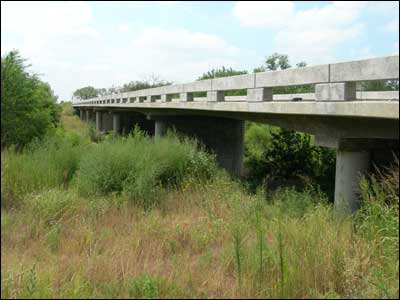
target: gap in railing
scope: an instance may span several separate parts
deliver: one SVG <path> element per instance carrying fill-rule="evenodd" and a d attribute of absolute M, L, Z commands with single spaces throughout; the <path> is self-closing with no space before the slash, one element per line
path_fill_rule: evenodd
<path fill-rule="evenodd" d="M 314 84 L 311 84 L 307 85 L 298 85 L 292 86 L 276 87 L 272 87 L 272 91 L 274 95 L 279 94 L 293 94 L 310 93 L 314 93 L 315 91 L 315 86 Z"/>
<path fill-rule="evenodd" d="M 207 97 L 207 92 L 203 91 L 205 92 L 193 92 L 193 97 L 196 98 L 200 98 Z"/>
<path fill-rule="evenodd" d="M 173 99 L 180 99 L 180 94 L 178 93 L 174 93 L 176 94 L 167 94 L 168 99 L 172 100 Z"/>
<path fill-rule="evenodd" d="M 399 91 L 399 80 L 376 80 L 372 81 L 358 81 L 356 84 L 356 90 L 361 92 L 372 91 L 376 92 L 381 91 Z"/>
<path fill-rule="evenodd" d="M 224 91 L 224 95 L 227 96 L 247 96 L 247 89 L 236 89 L 234 90 L 228 90 Z"/>

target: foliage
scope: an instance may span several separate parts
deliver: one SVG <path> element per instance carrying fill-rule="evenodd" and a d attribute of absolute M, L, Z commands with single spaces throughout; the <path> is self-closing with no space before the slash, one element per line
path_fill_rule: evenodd
<path fill-rule="evenodd" d="M 29 65 L 24 64 L 26 60 L 21 57 L 18 51 L 11 51 L 1 58 L 1 144 L 2 148 L 6 146 L 14 145 L 19 149 L 29 143 L 36 138 L 43 138 L 47 132 L 56 126 L 59 120 L 61 109 L 56 102 L 57 98 L 47 83 L 41 81 L 37 75 L 29 72 L 28 69 Z"/>
<path fill-rule="evenodd" d="M 99 95 L 99 91 L 95 88 L 91 86 L 88 86 L 77 89 L 78 90 L 74 91 L 73 96 L 80 100 L 84 100 L 94 98 L 98 96 Z"/>
<path fill-rule="evenodd" d="M 207 179 L 214 173 L 215 167 L 214 159 L 198 149 L 196 143 L 184 138 L 181 142 L 171 133 L 162 139 L 153 139 L 145 135 L 136 129 L 130 136 L 118 138 L 110 137 L 103 142 L 89 149 L 83 154 L 76 182 L 81 195 L 108 194 L 113 192 L 124 193 L 134 202 L 148 208 L 156 204 L 162 187 L 179 185 L 185 177 L 190 176 Z"/>
<path fill-rule="evenodd" d="M 217 69 L 213 69 L 205 73 L 196 80 L 204 80 L 208 79 L 225 77 L 239 75 L 247 74 L 248 73 L 246 70 L 240 71 L 242 70 L 235 70 L 231 68 L 227 68 L 224 66 L 220 67 L 222 68 Z"/>
<path fill-rule="evenodd" d="M 41 140 L 35 140 L 19 153 L 15 153 L 14 149 L 9 149 L 2 152 L 1 163 L 2 174 L 1 205 L 7 207 L 13 207 L 18 205 L 26 194 L 37 191 L 40 191 L 48 188 L 62 186 L 67 187 L 74 174 L 78 167 L 79 158 L 85 145 L 82 137 L 73 133 L 66 133 L 59 129 L 56 133 Z"/>
<path fill-rule="evenodd" d="M 334 151 L 321 147 L 313 146 L 311 142 L 311 136 L 309 135 L 283 129 L 278 129 L 270 130 L 269 127 L 260 125 L 252 125 L 246 133 L 246 164 L 249 174 L 249 180 L 253 188 L 263 182 L 273 189 L 283 184 L 294 184 L 303 187 L 315 183 L 320 184 L 324 190 L 332 193 L 334 179 L 335 163 Z"/>
<path fill-rule="evenodd" d="M 142 80 L 131 81 L 120 86 L 112 86 L 108 88 L 95 88 L 90 86 L 81 88 L 76 90 L 73 95 L 78 99 L 82 100 L 96 97 L 109 95 L 139 90 L 168 85 L 172 85 L 172 82 L 166 81 L 155 75 L 153 74 Z"/>
<path fill-rule="evenodd" d="M 359 83 L 358 86 L 358 90 L 363 91 L 398 91 L 399 89 L 399 81 L 397 80 L 381 80 L 377 81 L 364 81 Z"/>

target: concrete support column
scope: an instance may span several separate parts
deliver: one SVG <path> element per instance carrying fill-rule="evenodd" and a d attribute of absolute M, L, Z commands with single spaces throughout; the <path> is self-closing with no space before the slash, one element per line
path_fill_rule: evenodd
<path fill-rule="evenodd" d="M 80 114 L 80 118 L 83 122 L 84 118 L 84 113 L 83 109 L 81 109 L 79 110 Z"/>
<path fill-rule="evenodd" d="M 96 129 L 97 131 L 101 131 L 102 129 L 102 112 L 100 111 L 96 111 Z"/>
<path fill-rule="evenodd" d="M 91 117 L 90 119 L 91 111 L 90 110 L 86 110 L 86 113 L 85 118 L 86 122 L 90 122 L 90 121 Z"/>
<path fill-rule="evenodd" d="M 113 129 L 116 135 L 119 135 L 121 132 L 121 117 L 120 113 L 118 113 L 114 112 L 113 115 Z"/>
<path fill-rule="evenodd" d="M 168 127 L 167 123 L 164 120 L 160 119 L 156 119 L 155 122 L 155 137 L 161 137 L 165 135 L 167 131 Z"/>
<path fill-rule="evenodd" d="M 358 196 L 360 175 L 364 174 L 368 171 L 370 160 L 370 155 L 368 151 L 352 150 L 339 150 L 338 148 L 336 158 L 335 192 L 335 207 L 340 211 L 354 213 L 359 206 Z"/>

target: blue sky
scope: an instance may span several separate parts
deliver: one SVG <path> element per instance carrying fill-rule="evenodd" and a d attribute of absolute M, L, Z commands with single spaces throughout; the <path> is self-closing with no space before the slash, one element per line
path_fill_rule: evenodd
<path fill-rule="evenodd" d="M 389 55 L 399 53 L 399 2 L 329 2 L 325 1 L 305 2 L 278 1 L 212 2 L 145 1 L 129 2 L 118 1 L 110 2 L 13 2 L 1 1 L 1 55 L 15 48 L 33 65 L 32 70 L 41 74 L 43 80 L 48 81 L 61 100 L 69 100 L 74 90 L 83 86 L 108 87 L 122 84 L 129 81 L 149 78 L 153 74 L 174 82 L 191 82 L 210 69 L 223 66 L 249 70 L 261 65 L 265 57 L 275 52 L 288 54 L 293 65 L 302 60 L 311 65 Z"/>

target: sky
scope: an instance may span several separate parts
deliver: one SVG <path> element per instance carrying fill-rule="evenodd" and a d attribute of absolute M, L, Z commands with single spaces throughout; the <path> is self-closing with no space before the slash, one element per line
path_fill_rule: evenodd
<path fill-rule="evenodd" d="M 251 71 L 262 64 L 267 56 L 275 52 L 289 55 L 292 65 L 304 60 L 309 65 L 323 64 L 397 54 L 399 50 L 399 2 L 370 1 L 346 2 L 307 1 L 303 2 L 281 1 L 195 2 L 186 1 L 88 2 L 27 2 L 1 1 L 1 56 L 16 48 L 32 66 L 29 70 L 40 74 L 42 80 L 48 82 L 61 101 L 69 101 L 76 89 L 89 85 L 99 88 L 118 86 L 133 80 L 143 80 L 154 74 L 165 80 L 181 83 L 195 80 L 205 72 L 222 66 Z"/>

